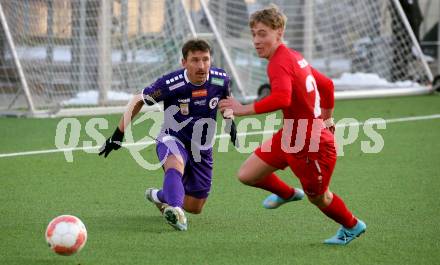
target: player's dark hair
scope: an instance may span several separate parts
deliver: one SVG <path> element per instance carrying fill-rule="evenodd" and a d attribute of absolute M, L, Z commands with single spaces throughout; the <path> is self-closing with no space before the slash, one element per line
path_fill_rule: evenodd
<path fill-rule="evenodd" d="M 207 50 L 210 54 L 211 52 L 211 48 L 207 41 L 200 39 L 191 39 L 184 44 L 182 48 L 182 55 L 184 59 L 187 59 L 188 54 L 191 50 L 191 52 L 200 51 L 206 52 Z"/>

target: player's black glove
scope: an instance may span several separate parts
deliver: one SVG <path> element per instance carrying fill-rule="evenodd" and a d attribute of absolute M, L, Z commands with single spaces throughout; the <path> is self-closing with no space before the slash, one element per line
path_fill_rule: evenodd
<path fill-rule="evenodd" d="M 122 142 L 124 135 L 124 133 L 120 131 L 121 130 L 117 127 L 115 131 L 111 137 L 107 139 L 103 146 L 101 147 L 99 151 L 100 151 L 99 156 L 103 155 L 104 153 L 104 158 L 105 156 L 105 159 L 112 150 L 117 150 L 121 148 Z"/>
<path fill-rule="evenodd" d="M 237 132 L 236 125 L 233 119 L 231 118 L 224 118 L 226 119 L 226 123 L 225 132 L 229 132 L 231 139 L 232 144 L 237 147 L 239 147 L 237 136 Z"/>
<path fill-rule="evenodd" d="M 230 128 L 229 132 L 231 139 L 232 144 L 236 147 L 239 147 L 239 143 L 237 137 L 237 132 L 236 125 L 233 119 L 234 118 L 232 109 L 228 109 L 224 111 L 223 116 L 226 120 L 226 133 L 229 127 Z M 227 92 L 227 96 L 230 97 L 231 96 L 230 89 L 228 88 Z M 231 83 L 228 84 L 231 85 Z M 230 123 L 230 127 L 229 125 Z"/>
<path fill-rule="evenodd" d="M 237 132 L 236 125 L 234 121 L 234 120 L 231 119 L 232 123 L 231 124 L 231 128 L 230 132 L 231 142 L 232 142 L 234 146 L 239 147 L 238 141 L 237 138 Z"/>

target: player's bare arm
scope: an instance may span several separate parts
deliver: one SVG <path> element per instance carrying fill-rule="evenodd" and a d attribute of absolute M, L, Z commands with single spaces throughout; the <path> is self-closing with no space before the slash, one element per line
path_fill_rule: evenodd
<path fill-rule="evenodd" d="M 126 109 L 120 120 L 118 128 L 119 128 L 121 132 L 125 132 L 125 129 L 139 112 L 144 104 L 143 97 L 143 95 L 139 93 L 139 94 L 134 95 L 133 97 L 128 104 Z"/>
<path fill-rule="evenodd" d="M 106 140 L 106 141 L 100 149 L 99 156 L 104 155 L 105 159 L 111 151 L 120 149 L 123 141 L 125 129 L 128 125 L 139 112 L 141 109 L 144 103 L 142 94 L 135 94 L 128 104 L 126 110 L 121 118 L 118 126 L 115 130 L 112 136 Z"/>

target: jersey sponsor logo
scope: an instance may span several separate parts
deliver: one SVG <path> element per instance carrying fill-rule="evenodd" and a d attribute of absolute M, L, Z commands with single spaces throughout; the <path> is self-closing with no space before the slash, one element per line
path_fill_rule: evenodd
<path fill-rule="evenodd" d="M 188 115 L 189 113 L 189 104 L 187 103 L 181 103 L 180 105 L 179 103 L 180 113 L 183 115 Z"/>
<path fill-rule="evenodd" d="M 184 86 L 186 84 L 182 81 L 173 85 L 169 86 L 169 90 L 172 91 L 177 88 Z"/>
<path fill-rule="evenodd" d="M 224 86 L 224 80 L 220 78 L 216 78 L 214 76 L 211 80 L 211 83 L 215 85 L 222 86 Z"/>
<path fill-rule="evenodd" d="M 192 96 L 193 98 L 202 97 L 206 97 L 207 95 L 207 89 L 198 89 L 200 90 L 196 90 L 192 91 Z"/>
<path fill-rule="evenodd" d="M 219 99 L 218 97 L 215 97 L 211 99 L 209 103 L 209 107 L 212 109 L 213 109 L 218 105 Z"/>
<path fill-rule="evenodd" d="M 306 68 L 304 67 L 308 66 L 308 62 L 304 59 L 301 60 L 297 62 L 301 69 L 302 68 Z"/>
<path fill-rule="evenodd" d="M 206 104 L 206 99 L 204 99 L 200 100 L 194 101 L 194 105 L 201 106 L 207 105 Z"/>
<path fill-rule="evenodd" d="M 178 99 L 178 102 L 181 103 L 189 103 L 190 102 L 190 98 L 186 98 L 184 99 Z"/>

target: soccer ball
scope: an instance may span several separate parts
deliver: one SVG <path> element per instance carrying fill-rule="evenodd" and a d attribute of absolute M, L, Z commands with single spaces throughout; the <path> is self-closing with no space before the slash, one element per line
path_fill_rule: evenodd
<path fill-rule="evenodd" d="M 55 218 L 48 224 L 45 235 L 47 242 L 49 246 L 55 253 L 66 256 L 71 255 L 81 250 L 84 246 L 87 240 L 87 231 L 85 226 L 80 219 L 74 216 L 70 215 L 62 215 Z"/>

